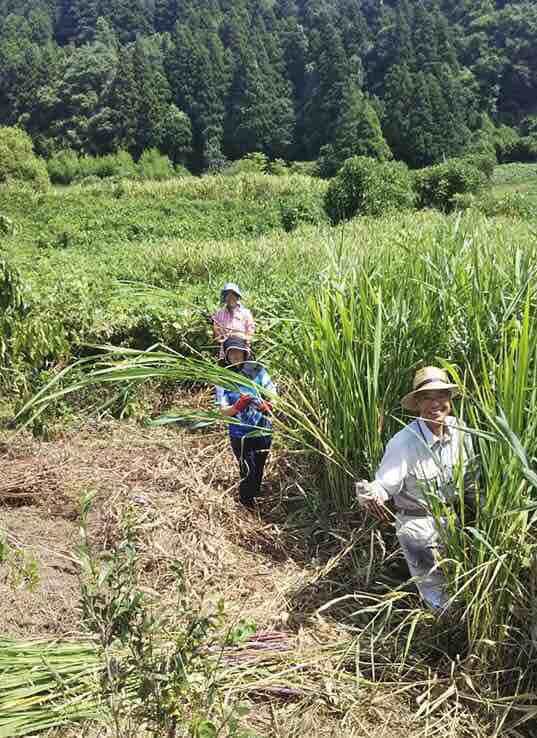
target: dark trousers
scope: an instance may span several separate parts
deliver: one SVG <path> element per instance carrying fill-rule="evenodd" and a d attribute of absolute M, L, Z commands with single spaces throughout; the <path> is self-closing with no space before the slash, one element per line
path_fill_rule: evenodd
<path fill-rule="evenodd" d="M 262 481 L 265 464 L 269 453 L 272 442 L 272 436 L 263 436 L 236 438 L 230 437 L 231 445 L 234 453 L 239 463 L 241 479 L 239 490 L 240 502 L 246 505 L 251 505 L 259 494 Z"/>

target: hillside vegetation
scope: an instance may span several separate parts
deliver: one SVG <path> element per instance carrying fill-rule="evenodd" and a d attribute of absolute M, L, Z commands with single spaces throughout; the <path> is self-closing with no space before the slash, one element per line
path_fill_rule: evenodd
<path fill-rule="evenodd" d="M 0 191 L 0 367 L 4 476 L 0 562 L 13 633 L 18 591 L 42 609 L 40 576 L 53 577 L 66 556 L 75 573 L 61 580 L 82 606 L 66 605 L 65 637 L 78 627 L 95 640 L 31 643 L 8 640 L 0 643 L 0 735 L 23 735 L 75 720 L 116 721 L 116 734 L 149 723 L 162 734 L 177 735 L 178 714 L 193 736 L 245 736 L 239 698 L 248 700 L 248 719 L 262 735 L 295 736 L 305 715 L 315 736 L 357 732 L 370 696 L 390 704 L 388 718 L 374 717 L 364 724 L 393 735 L 500 735 L 504 727 L 533 730 L 535 678 L 533 642 L 537 427 L 537 366 L 534 165 L 504 165 L 488 175 L 459 158 L 412 174 L 404 165 L 356 156 L 329 183 L 304 175 L 245 173 L 148 181 L 123 177 L 43 188 L 13 181 Z M 372 476 L 387 441 L 407 419 L 399 404 L 417 365 L 444 364 L 464 394 L 456 409 L 470 426 L 480 458 L 482 500 L 472 518 L 452 519 L 446 535 L 444 567 L 453 604 L 448 618 L 437 622 L 398 568 L 393 533 L 360 514 L 354 498 L 353 480 Z M 281 387 L 275 406 L 275 455 L 259 517 L 245 518 L 233 501 L 232 461 L 212 409 L 211 387 L 223 372 L 215 364 L 205 313 L 215 308 L 223 281 L 238 280 L 259 325 L 253 349 Z M 40 518 L 46 521 L 53 551 L 34 540 Z M 30 710 L 14 689 L 30 689 L 37 699 Z M 61 517 L 66 543 L 54 539 L 53 515 Z M 50 607 L 61 607 L 62 593 L 55 588 Z M 138 425 L 119 424 L 110 418 L 130 416 Z M 67 698 L 81 699 L 78 715 Z M 218 602 L 229 597 L 229 616 Z M 75 550 L 79 522 L 84 538 Z"/>
<path fill-rule="evenodd" d="M 50 159 L 58 154 L 106 155 L 123 149 L 137 160 L 143 153 L 157 148 L 176 165 L 186 165 L 195 172 L 218 169 L 248 153 L 260 152 L 272 159 L 318 161 L 322 176 L 331 176 L 348 156 L 359 155 L 401 159 L 412 167 L 422 167 L 473 148 L 494 150 L 500 161 L 535 161 L 537 156 L 535 106 L 537 87 L 534 46 L 537 29 L 537 8 L 531 0 L 386 0 L 277 0 L 273 2 L 208 0 L 193 2 L 130 0 L 38 0 L 1 0 L 0 5 L 0 125 L 19 125 L 31 135 L 38 153 Z"/>

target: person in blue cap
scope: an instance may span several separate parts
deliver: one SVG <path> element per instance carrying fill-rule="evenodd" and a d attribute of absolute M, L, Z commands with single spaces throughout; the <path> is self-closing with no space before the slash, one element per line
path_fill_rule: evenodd
<path fill-rule="evenodd" d="M 248 361 L 250 354 L 249 346 L 243 338 L 232 337 L 225 340 L 223 347 L 226 366 L 256 386 L 239 385 L 231 390 L 216 386 L 216 402 L 223 416 L 233 419 L 228 424 L 230 443 L 235 456 L 239 464 L 241 479 L 239 489 L 240 502 L 247 507 L 253 507 L 260 492 L 265 466 L 272 442 L 271 404 L 262 398 L 262 390 L 275 395 L 276 389 L 266 369 L 256 362 Z"/>
<path fill-rule="evenodd" d="M 251 312 L 241 304 L 241 291 L 237 284 L 229 282 L 225 284 L 221 291 L 220 298 L 222 306 L 212 317 L 214 337 L 220 347 L 219 358 L 223 364 L 225 358 L 224 343 L 227 338 L 236 337 L 243 339 L 249 348 L 255 331 L 255 324 Z"/>

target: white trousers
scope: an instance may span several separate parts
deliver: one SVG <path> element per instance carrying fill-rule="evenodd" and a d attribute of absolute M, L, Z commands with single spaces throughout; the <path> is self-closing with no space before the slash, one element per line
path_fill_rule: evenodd
<path fill-rule="evenodd" d="M 437 524 L 432 516 L 414 516 L 398 513 L 396 517 L 396 533 L 411 574 L 415 579 L 417 587 L 421 596 L 428 606 L 434 609 L 442 609 L 448 601 L 445 585 L 445 577 L 437 566 L 440 544 L 440 534 Z"/>

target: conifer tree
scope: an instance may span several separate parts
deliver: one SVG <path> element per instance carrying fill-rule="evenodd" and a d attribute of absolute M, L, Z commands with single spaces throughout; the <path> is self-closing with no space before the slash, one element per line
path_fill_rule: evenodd
<path fill-rule="evenodd" d="M 167 51 L 165 61 L 166 72 L 170 83 L 173 100 L 178 108 L 186 113 L 191 120 L 193 136 L 191 167 L 199 171 L 210 165 L 213 160 L 218 161 L 222 159 L 222 142 L 224 121 L 225 71 L 218 66 L 219 51 L 213 38 L 209 49 L 201 40 L 201 35 L 195 36 L 191 29 L 183 25 L 178 25 L 173 36 L 173 42 Z M 224 63 L 222 55 L 219 60 Z"/>
<path fill-rule="evenodd" d="M 383 127 L 387 142 L 396 158 L 408 161 L 409 152 L 408 145 L 410 134 L 410 106 L 414 93 L 414 83 L 409 69 L 406 64 L 392 66 L 386 75 L 384 100 Z"/>
<path fill-rule="evenodd" d="M 328 142 L 339 116 L 347 79 L 349 75 L 349 68 L 340 35 L 331 25 L 327 25 L 325 32 L 316 36 L 312 44 L 312 55 L 315 60 L 314 66 L 309 76 L 306 94 L 303 125 L 304 135 L 304 150 L 310 158 L 316 158 L 322 145 Z M 328 23 L 326 15 L 323 20 Z"/>
<path fill-rule="evenodd" d="M 133 46 L 125 46 L 120 49 L 117 69 L 114 81 L 111 86 L 108 98 L 108 105 L 111 109 L 114 123 L 114 138 L 116 147 L 134 152 L 137 145 L 138 109 L 140 102 L 138 92 L 138 87 L 134 69 Z"/>
<path fill-rule="evenodd" d="M 95 31 L 97 20 L 99 16 L 99 4 L 98 0 L 61 0 L 59 7 L 59 12 L 57 28 L 57 37 L 60 43 L 67 43 L 71 41 L 78 43 L 91 42 L 95 35 Z"/>
<path fill-rule="evenodd" d="M 352 78 L 346 83 L 342 103 L 341 112 L 335 127 L 335 134 L 333 142 L 322 147 L 320 154 L 319 167 L 322 176 L 329 177 L 335 174 L 346 159 L 359 155 L 374 158 L 381 161 L 391 158 L 392 154 L 383 136 L 379 120 L 375 110 L 360 89 L 356 80 Z"/>
<path fill-rule="evenodd" d="M 158 33 L 165 32 L 172 33 L 178 18 L 178 0 L 156 0 L 154 12 L 154 28 Z"/>

